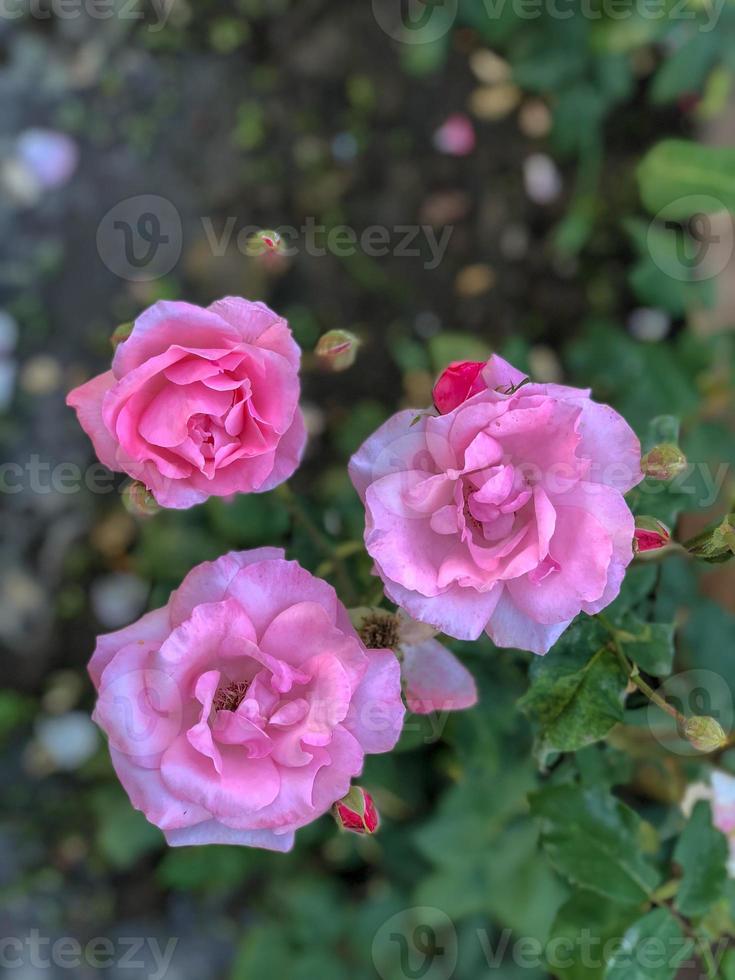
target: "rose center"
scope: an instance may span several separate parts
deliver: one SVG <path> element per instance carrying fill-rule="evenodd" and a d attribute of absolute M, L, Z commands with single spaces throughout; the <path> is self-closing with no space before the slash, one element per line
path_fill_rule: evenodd
<path fill-rule="evenodd" d="M 216 692 L 213 702 L 213 706 L 215 710 L 236 711 L 239 706 L 245 698 L 248 688 L 248 683 L 243 681 L 233 681 L 226 686 L 220 687 Z"/>

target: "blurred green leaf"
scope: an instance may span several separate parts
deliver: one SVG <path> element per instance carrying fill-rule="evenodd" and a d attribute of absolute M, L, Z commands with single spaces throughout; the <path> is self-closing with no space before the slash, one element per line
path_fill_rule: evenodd
<path fill-rule="evenodd" d="M 689 917 L 699 917 L 705 914 L 715 902 L 719 900 L 723 893 L 727 877 L 728 844 L 724 835 L 713 827 L 710 806 L 707 801 L 699 801 L 695 806 L 688 822 L 677 843 L 673 856 L 674 860 L 682 867 L 683 875 L 676 897 L 676 908 L 683 915 Z"/>
<path fill-rule="evenodd" d="M 643 826 L 637 814 L 600 787 L 584 788 L 563 785 L 550 787 L 531 796 L 531 810 L 541 821 L 542 842 L 554 867 L 573 883 L 623 904 L 637 905 L 649 898 L 661 878 L 641 850 Z"/>
<path fill-rule="evenodd" d="M 679 964 L 685 961 L 691 953 L 694 944 L 685 937 L 681 927 L 669 910 L 662 908 L 652 910 L 628 928 L 623 937 L 622 945 L 612 956 L 604 976 L 606 980 L 670 980 L 676 976 Z"/>
<path fill-rule="evenodd" d="M 735 212 L 735 149 L 728 147 L 705 146 L 694 142 L 673 139 L 659 142 L 648 152 L 639 165 L 637 172 L 641 197 L 646 208 L 654 215 L 666 208 L 665 218 L 674 221 L 684 219 L 697 212 L 710 213 L 719 209 Z"/>

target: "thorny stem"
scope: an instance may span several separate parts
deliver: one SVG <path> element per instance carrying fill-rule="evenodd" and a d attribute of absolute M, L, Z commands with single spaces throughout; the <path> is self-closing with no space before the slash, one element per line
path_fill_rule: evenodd
<path fill-rule="evenodd" d="M 683 726 L 687 719 L 670 704 L 641 677 L 638 666 L 631 663 L 625 654 L 618 638 L 618 632 L 612 623 L 602 614 L 597 613 L 597 618 L 610 634 L 612 647 L 630 681 L 636 685 L 649 700 L 673 718 L 679 727 Z"/>
<path fill-rule="evenodd" d="M 313 521 L 298 498 L 287 484 L 283 484 L 275 490 L 292 516 L 303 528 L 313 543 L 331 563 L 334 569 L 342 599 L 348 606 L 356 605 L 357 599 L 350 575 L 343 558 L 338 551 L 338 547 Z"/>

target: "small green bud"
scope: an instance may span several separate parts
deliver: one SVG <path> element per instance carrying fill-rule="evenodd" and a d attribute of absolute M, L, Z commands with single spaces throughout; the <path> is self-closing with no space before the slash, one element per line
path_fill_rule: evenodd
<path fill-rule="evenodd" d="M 134 325 L 133 321 L 118 325 L 110 337 L 111 344 L 114 350 L 131 335 Z"/>
<path fill-rule="evenodd" d="M 130 481 L 123 489 L 123 503 L 127 511 L 135 516 L 142 517 L 149 517 L 162 510 L 151 493 L 141 481 Z"/>
<path fill-rule="evenodd" d="M 672 443 L 662 443 L 655 446 L 643 456 L 641 463 L 643 473 L 652 479 L 668 481 L 686 470 L 688 464 L 686 458 L 678 446 Z"/>
<path fill-rule="evenodd" d="M 728 741 L 727 736 L 722 727 L 715 719 L 709 716 L 692 716 L 684 723 L 682 731 L 684 738 L 698 750 L 704 753 L 712 752 L 724 746 Z"/>
<path fill-rule="evenodd" d="M 357 336 L 346 330 L 337 329 L 328 332 L 321 336 L 315 348 L 315 353 L 320 363 L 329 370 L 335 372 L 344 371 L 354 364 L 361 341 Z"/>
<path fill-rule="evenodd" d="M 719 523 L 709 526 L 703 531 L 685 543 L 684 547 L 694 556 L 710 563 L 718 563 L 726 561 L 735 556 L 735 513 L 730 513 Z"/>

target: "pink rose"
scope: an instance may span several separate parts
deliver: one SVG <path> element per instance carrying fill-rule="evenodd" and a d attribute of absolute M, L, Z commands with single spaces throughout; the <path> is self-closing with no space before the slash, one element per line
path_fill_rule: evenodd
<path fill-rule="evenodd" d="M 579 612 L 595 614 L 615 599 L 631 557 L 635 522 L 622 494 L 642 480 L 639 442 L 627 423 L 612 409 L 589 399 L 589 391 L 552 384 L 522 384 L 524 376 L 495 354 L 482 371 L 486 388 L 440 417 L 405 410 L 393 416 L 367 440 L 351 460 L 349 474 L 366 507 L 365 543 L 389 597 L 415 618 L 459 639 L 476 639 L 484 629 L 497 645 L 545 653 Z"/>
<path fill-rule="evenodd" d="M 72 390 L 67 399 L 93 443 L 99 459 L 112 470 L 122 471 L 145 484 L 161 506 L 183 509 L 202 502 L 212 495 L 224 496 L 240 492 L 265 492 L 287 479 L 297 467 L 307 438 L 299 405 L 299 351 L 286 322 L 262 304 L 231 296 L 203 309 L 184 302 L 158 302 L 139 316 L 129 337 L 116 348 L 111 370 Z"/>
<path fill-rule="evenodd" d="M 390 650 L 366 650 L 331 586 L 286 559 L 280 549 L 264 548 L 232 553 L 193 568 L 163 608 L 149 613 L 132 626 L 100 637 L 88 669 L 99 695 L 93 718 L 109 736 L 111 759 L 133 805 L 163 830 L 170 845 L 232 843 L 286 851 L 292 846 L 295 830 L 314 820 L 347 794 L 352 777 L 361 772 L 365 754 L 389 751 L 399 738 L 403 719 L 399 664 Z"/>

